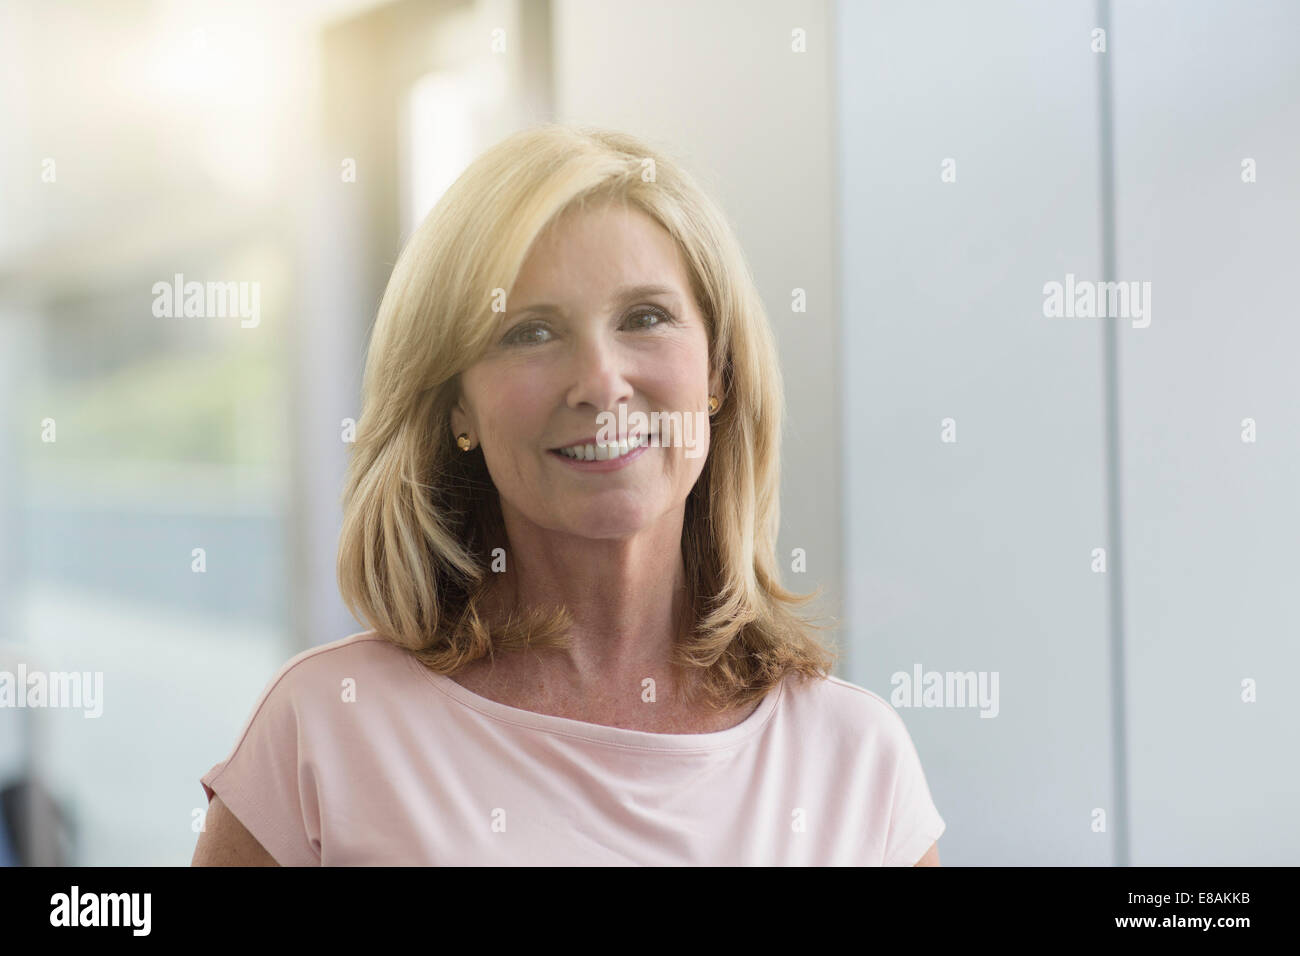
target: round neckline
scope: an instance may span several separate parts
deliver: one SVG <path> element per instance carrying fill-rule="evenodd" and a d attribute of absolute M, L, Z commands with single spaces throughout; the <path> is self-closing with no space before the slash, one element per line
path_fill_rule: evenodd
<path fill-rule="evenodd" d="M 673 752 L 712 751 L 738 744 L 759 732 L 775 710 L 785 686 L 784 680 L 766 694 L 756 709 L 739 724 L 719 731 L 694 734 L 658 733 L 599 724 L 517 708 L 477 694 L 445 675 L 433 671 L 408 652 L 407 661 L 438 690 L 458 703 L 485 716 L 526 728 L 635 749 Z"/>

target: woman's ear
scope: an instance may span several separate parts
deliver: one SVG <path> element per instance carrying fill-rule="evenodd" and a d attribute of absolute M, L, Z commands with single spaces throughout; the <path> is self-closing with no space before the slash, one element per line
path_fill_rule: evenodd
<path fill-rule="evenodd" d="M 453 431 L 453 436 L 471 432 L 470 421 L 470 417 L 464 408 L 463 398 L 458 398 L 450 413 L 450 421 Z"/>
<path fill-rule="evenodd" d="M 710 376 L 709 387 L 709 395 L 716 397 L 721 405 L 724 398 L 722 391 L 722 377 L 720 372 L 715 372 Z"/>

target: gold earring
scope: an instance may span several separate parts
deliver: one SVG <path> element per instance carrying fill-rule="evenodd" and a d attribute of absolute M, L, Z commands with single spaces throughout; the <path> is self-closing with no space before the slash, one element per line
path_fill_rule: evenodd
<path fill-rule="evenodd" d="M 467 433 L 461 433 L 456 440 L 458 445 L 463 452 L 469 451 L 471 447 L 471 442 Z"/>
<path fill-rule="evenodd" d="M 713 396 L 709 396 L 709 409 L 711 413 L 716 411 L 720 404 L 717 398 Z"/>

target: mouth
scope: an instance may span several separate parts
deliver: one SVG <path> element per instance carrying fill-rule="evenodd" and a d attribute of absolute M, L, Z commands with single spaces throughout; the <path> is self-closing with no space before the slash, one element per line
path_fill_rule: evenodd
<path fill-rule="evenodd" d="M 615 443 L 603 443 L 594 441 L 583 443 L 575 443 L 559 448 L 550 449 L 549 453 L 576 462 L 613 461 L 638 452 L 650 444 L 650 436 L 646 434 L 638 434 Z"/>

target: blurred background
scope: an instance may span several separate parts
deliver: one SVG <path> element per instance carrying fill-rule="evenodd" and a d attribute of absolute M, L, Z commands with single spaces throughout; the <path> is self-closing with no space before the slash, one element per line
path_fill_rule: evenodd
<path fill-rule="evenodd" d="M 0 707 L 0 863 L 189 864 L 205 799 L 198 777 L 228 754 L 266 681 L 292 654 L 361 630 L 339 601 L 333 573 L 348 423 L 356 418 L 367 331 L 403 240 L 475 154 L 516 129 L 551 120 L 621 127 L 670 150 L 719 198 L 746 249 L 780 344 L 787 394 L 781 556 L 807 555 L 787 585 L 826 592 L 820 609 L 841 619 L 842 676 L 894 702 L 913 737 L 947 830 L 939 843 L 944 864 L 1291 864 L 1300 850 L 1297 695 L 1284 681 L 1300 671 L 1296 541 L 1300 530 L 1300 340 L 1295 291 L 1300 240 L 1300 6 L 1285 0 L 862 2 L 847 0 L 376 0 L 25 2 L 0 2 L 0 371 L 0 671 L 103 673 L 101 716 L 70 708 Z M 1151 282 L 1150 322 L 1044 316 L 1044 285 L 1067 279 Z M 193 280 L 257 284 L 258 315 L 159 316 L 154 285 Z M 915 707 L 895 696 L 897 674 L 997 674 L 997 717 L 971 706 Z"/>

